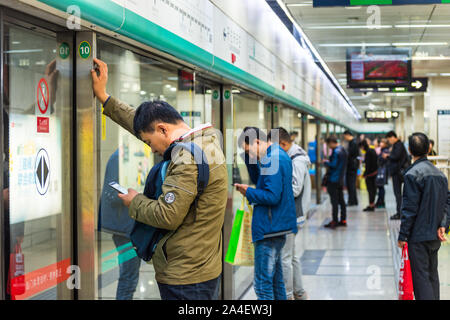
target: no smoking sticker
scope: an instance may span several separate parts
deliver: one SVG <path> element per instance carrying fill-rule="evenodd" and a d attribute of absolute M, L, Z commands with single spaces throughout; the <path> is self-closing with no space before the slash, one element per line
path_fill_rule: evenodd
<path fill-rule="evenodd" d="M 49 88 L 47 83 L 45 79 L 41 78 L 38 84 L 37 89 L 37 105 L 39 110 L 41 114 L 46 114 L 48 109 L 49 103 Z"/>

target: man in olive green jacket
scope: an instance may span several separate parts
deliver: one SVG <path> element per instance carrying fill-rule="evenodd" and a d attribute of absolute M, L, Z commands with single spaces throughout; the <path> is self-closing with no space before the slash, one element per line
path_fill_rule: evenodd
<path fill-rule="evenodd" d="M 224 218 L 228 189 L 228 178 L 225 159 L 218 136 L 213 128 L 207 125 L 192 129 L 184 122 L 180 114 L 168 104 L 161 101 L 145 102 L 136 110 L 106 93 L 106 86 L 108 75 L 107 65 L 100 60 L 94 59 L 98 66 L 98 73 L 92 69 L 93 87 L 94 93 L 104 107 L 103 113 L 151 147 L 153 151 L 162 155 L 173 142 L 193 142 L 202 148 L 208 161 L 210 173 L 208 185 L 200 196 L 196 208 L 192 204 L 197 194 L 197 184 L 198 170 L 191 153 L 180 148 L 169 163 L 162 189 L 162 195 L 156 200 L 150 199 L 132 189 L 128 189 L 128 195 L 119 194 L 125 205 L 129 207 L 129 214 L 133 219 L 152 226 L 170 231 L 159 241 L 152 259 L 162 299 L 217 299 L 222 265 L 222 237 L 221 232 Z"/>

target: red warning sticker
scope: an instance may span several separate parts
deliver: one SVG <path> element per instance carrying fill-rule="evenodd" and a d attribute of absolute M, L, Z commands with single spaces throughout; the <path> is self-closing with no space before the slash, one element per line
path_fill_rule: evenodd
<path fill-rule="evenodd" d="M 49 103 L 49 88 L 45 78 L 41 78 L 39 81 L 37 88 L 37 103 L 39 110 L 43 115 L 47 112 Z"/>
<path fill-rule="evenodd" d="M 40 133 L 49 133 L 49 118 L 47 117 L 37 117 L 37 132 Z"/>

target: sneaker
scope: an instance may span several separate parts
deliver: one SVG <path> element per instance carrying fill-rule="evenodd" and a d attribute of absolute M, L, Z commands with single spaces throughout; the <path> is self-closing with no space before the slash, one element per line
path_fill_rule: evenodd
<path fill-rule="evenodd" d="M 400 218 L 400 213 L 399 215 L 398 213 L 390 217 L 391 220 L 399 220 Z"/>
<path fill-rule="evenodd" d="M 299 294 L 294 293 L 294 299 L 297 300 L 308 300 L 308 297 L 306 292 L 305 292 L 301 295 L 297 295 Z"/>
<path fill-rule="evenodd" d="M 362 210 L 365 212 L 371 212 L 375 211 L 375 207 L 371 207 L 369 206 L 364 209 Z"/>
<path fill-rule="evenodd" d="M 385 204 L 383 203 L 382 204 L 378 204 L 377 203 L 376 208 L 386 208 Z"/>
<path fill-rule="evenodd" d="M 338 222 L 337 226 L 342 226 L 347 227 L 347 225 L 346 220 L 342 220 Z"/>
<path fill-rule="evenodd" d="M 325 225 L 324 227 L 327 228 L 335 229 L 337 225 L 337 222 L 333 221 L 331 221 L 331 222 Z"/>
<path fill-rule="evenodd" d="M 359 204 L 357 203 L 350 203 L 350 202 L 345 205 L 347 206 L 349 207 L 350 206 L 356 206 Z"/>

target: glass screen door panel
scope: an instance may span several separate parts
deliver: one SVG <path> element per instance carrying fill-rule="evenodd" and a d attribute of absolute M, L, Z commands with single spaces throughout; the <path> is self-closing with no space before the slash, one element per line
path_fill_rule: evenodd
<path fill-rule="evenodd" d="M 161 161 L 161 156 L 152 153 L 152 149 L 134 135 L 119 126 L 106 116 L 101 115 L 98 123 L 100 152 L 99 179 L 100 195 L 97 244 L 98 255 L 98 299 L 160 299 L 159 292 L 152 263 L 145 263 L 138 258 L 128 236 L 135 221 L 128 216 L 128 210 L 117 196 L 117 192 L 109 187 L 108 183 L 113 180 L 128 188 L 132 188 L 142 193 L 144 189 L 147 175 L 153 165 Z M 180 113 L 187 124 L 192 128 L 209 121 L 220 130 L 220 118 L 212 107 L 212 89 L 205 81 L 196 81 L 194 73 L 168 66 L 164 63 L 119 46 L 98 37 L 97 57 L 107 63 L 109 72 L 107 90 L 109 94 L 135 108 L 145 101 L 160 100 L 166 101 Z"/>
<path fill-rule="evenodd" d="M 70 41 L 62 46 L 69 51 L 60 55 L 58 49 L 63 44 L 58 42 L 56 34 L 49 34 L 6 23 L 4 30 L 4 69 L 3 77 L 4 99 L 4 122 L 7 129 L 4 138 L 5 152 L 5 185 L 8 189 L 9 197 L 6 213 L 7 218 L 6 231 L 9 240 L 7 258 L 8 298 L 20 300 L 25 299 L 71 299 L 72 293 L 65 284 L 71 274 L 66 272 L 71 263 L 71 152 L 71 123 L 72 119 L 70 74 L 71 70 Z"/>
<path fill-rule="evenodd" d="M 250 93 L 235 89 L 233 92 L 233 109 L 234 117 L 233 122 L 236 136 L 235 140 L 246 126 L 258 127 L 268 133 L 269 126 L 271 121 L 271 109 L 262 99 Z M 238 299 L 244 294 L 253 281 L 253 267 L 239 266 L 233 266 L 233 271 L 234 291 L 233 298 Z M 233 153 L 235 153 L 236 164 L 238 168 L 242 181 L 242 183 L 252 185 L 243 157 L 244 150 L 235 143 Z M 233 201 L 232 210 L 233 216 L 242 204 L 242 195 L 233 187 L 232 195 Z"/>

